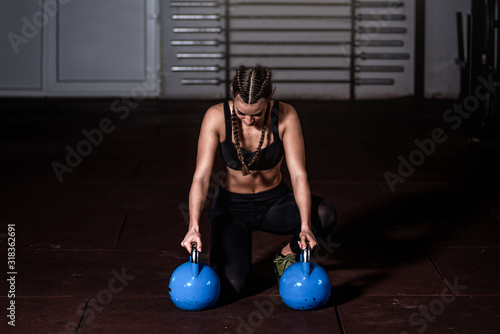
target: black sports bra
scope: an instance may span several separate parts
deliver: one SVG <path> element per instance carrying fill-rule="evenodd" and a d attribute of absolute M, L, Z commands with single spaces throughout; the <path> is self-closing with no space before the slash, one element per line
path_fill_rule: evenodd
<path fill-rule="evenodd" d="M 283 144 L 280 138 L 278 129 L 279 101 L 275 101 L 272 110 L 272 115 L 271 122 L 273 134 L 273 142 L 266 147 L 262 148 L 258 158 L 249 168 L 249 170 L 266 170 L 271 169 L 279 163 L 284 155 L 284 151 Z M 224 161 L 228 167 L 234 170 L 241 170 L 242 166 L 241 162 L 238 158 L 236 147 L 232 141 L 232 131 L 231 114 L 228 102 L 224 101 L 224 110 L 226 130 L 226 136 L 224 141 L 219 144 L 219 150 Z M 252 160 L 256 152 L 249 151 L 241 147 L 241 152 L 247 164 Z"/>

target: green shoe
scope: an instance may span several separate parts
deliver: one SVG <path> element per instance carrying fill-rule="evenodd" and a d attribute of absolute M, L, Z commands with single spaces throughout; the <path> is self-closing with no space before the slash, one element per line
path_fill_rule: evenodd
<path fill-rule="evenodd" d="M 287 256 L 282 255 L 281 251 L 286 245 L 285 243 L 278 251 L 274 260 L 273 259 L 274 266 L 273 266 L 275 274 L 279 283 L 280 278 L 285 270 L 290 266 L 295 263 L 297 262 L 296 257 L 295 255 L 291 254 L 285 255 Z"/>

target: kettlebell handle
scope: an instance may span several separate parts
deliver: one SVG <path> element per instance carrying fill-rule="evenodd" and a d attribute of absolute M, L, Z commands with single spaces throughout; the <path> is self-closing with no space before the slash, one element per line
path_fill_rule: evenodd
<path fill-rule="evenodd" d="M 310 262 L 311 259 L 310 248 L 308 244 L 307 247 L 303 249 L 302 250 L 302 262 L 306 262 L 304 263 Z"/>
<path fill-rule="evenodd" d="M 191 242 L 191 263 L 193 263 L 198 264 L 199 260 L 199 253 L 197 249 L 197 245 L 194 241 L 192 244 Z"/>

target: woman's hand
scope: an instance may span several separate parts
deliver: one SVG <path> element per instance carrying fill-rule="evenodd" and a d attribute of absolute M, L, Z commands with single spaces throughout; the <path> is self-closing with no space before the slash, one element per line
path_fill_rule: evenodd
<path fill-rule="evenodd" d="M 300 248 L 303 249 L 307 248 L 307 243 L 309 243 L 309 246 L 312 251 L 317 244 L 318 244 L 314 235 L 310 228 L 302 228 L 302 229 L 299 235 L 300 238 L 299 245 Z"/>
<path fill-rule="evenodd" d="M 181 246 L 187 249 L 188 252 L 191 253 L 191 245 L 193 242 L 196 243 L 198 251 L 201 252 L 202 250 L 201 234 L 197 231 L 188 231 L 185 236 L 183 241 L 181 242 Z"/>

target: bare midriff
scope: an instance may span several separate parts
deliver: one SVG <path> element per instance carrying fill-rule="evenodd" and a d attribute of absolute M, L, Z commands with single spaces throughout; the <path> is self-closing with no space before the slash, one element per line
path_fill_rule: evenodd
<path fill-rule="evenodd" d="M 227 167 L 226 168 L 226 177 L 221 179 L 221 186 L 222 186 L 229 191 L 235 193 L 248 194 L 262 192 L 273 188 L 279 185 L 282 181 L 281 166 L 281 162 L 270 170 L 253 170 L 250 175 L 243 176 L 241 171 L 237 170 L 233 170 Z"/>

